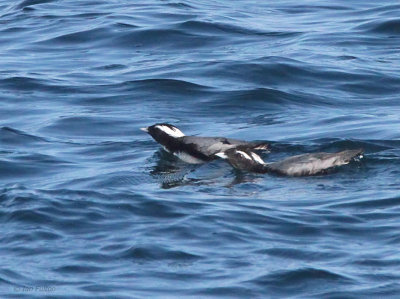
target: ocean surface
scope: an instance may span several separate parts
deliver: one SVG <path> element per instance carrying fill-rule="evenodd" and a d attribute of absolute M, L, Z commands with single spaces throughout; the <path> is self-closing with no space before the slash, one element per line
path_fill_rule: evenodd
<path fill-rule="evenodd" d="M 0 1 L 0 298 L 365 298 L 400 298 L 400 3 L 394 0 L 380 1 L 304 1 L 206 0 L 191 1 L 43 0 Z M 138 129 L 158 122 L 172 122 L 188 135 L 219 136 L 271 142 L 272 152 L 262 157 L 270 162 L 301 153 L 364 148 L 366 157 L 323 176 L 296 178 L 239 172 L 220 160 L 202 165 L 188 165 L 165 153 L 153 139 Z"/>

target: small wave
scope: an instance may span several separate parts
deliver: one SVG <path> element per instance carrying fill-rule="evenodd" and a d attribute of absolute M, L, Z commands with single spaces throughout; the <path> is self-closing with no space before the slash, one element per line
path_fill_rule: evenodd
<path fill-rule="evenodd" d="M 223 96 L 217 101 L 209 102 L 209 106 L 223 110 L 228 109 L 231 111 L 242 111 L 243 109 L 257 111 L 263 111 L 264 109 L 269 111 L 276 110 L 280 110 L 285 106 L 300 104 L 304 107 L 304 105 L 313 105 L 317 104 L 324 105 L 330 105 L 329 103 L 325 103 L 323 99 L 299 94 L 294 94 L 271 88 L 256 88 L 252 89 L 231 91 L 222 92 Z"/>
<path fill-rule="evenodd" d="M 343 254 L 326 251 L 315 251 L 310 249 L 306 249 L 286 248 L 272 248 L 258 251 L 257 254 L 268 255 L 278 257 L 286 259 L 301 260 L 307 261 L 307 260 L 311 259 L 315 261 L 322 261 L 333 260 L 337 258 L 342 257 Z"/>
<path fill-rule="evenodd" d="M 45 138 L 33 135 L 31 135 L 22 131 L 9 127 L 1 127 L 0 130 L 0 140 L 3 145 L 25 145 L 37 143 L 48 142 Z"/>
<path fill-rule="evenodd" d="M 197 289 L 193 287 L 191 293 L 197 297 L 201 297 L 206 296 L 212 298 L 218 297 L 231 298 L 257 298 L 258 296 L 257 291 L 252 288 L 242 286 L 238 286 L 229 286 L 209 287 Z M 265 295 L 264 293 L 259 297 L 264 297 Z"/>
<path fill-rule="evenodd" d="M 319 145 L 317 150 L 324 151 L 337 151 L 344 150 L 350 148 L 363 148 L 367 152 L 377 152 L 381 151 L 395 147 L 396 148 L 400 147 L 400 141 L 390 140 L 363 140 L 341 139 L 332 139 L 320 138 L 311 141 L 316 145 Z"/>
<path fill-rule="evenodd" d="M 360 208 L 371 208 L 375 210 L 376 209 L 383 208 L 381 209 L 388 208 L 394 208 L 399 206 L 400 201 L 400 197 L 395 196 L 397 197 L 384 198 L 370 199 L 353 200 L 346 202 L 336 203 L 328 205 L 330 206 L 328 207 L 336 209 L 338 208 L 353 209 L 359 211 Z"/>
<path fill-rule="evenodd" d="M 106 39 L 110 36 L 108 28 L 93 28 L 95 29 L 84 30 L 76 32 L 68 33 L 63 34 L 58 36 L 39 41 L 37 44 L 49 44 L 53 45 L 62 44 L 68 45 L 69 44 L 78 44 L 80 45 L 88 43 L 93 47 L 93 43 L 98 43 L 104 39 Z"/>
<path fill-rule="evenodd" d="M 3 278 L 1 274 L 0 279 L 0 283 L 6 285 L 10 285 L 8 286 L 14 285 L 14 282 L 13 284 L 12 279 Z M 13 295 L 15 296 L 15 292 Z M 10 293 L 10 297 L 12 296 Z"/>
<path fill-rule="evenodd" d="M 235 35 L 242 35 L 248 37 L 253 35 L 256 36 L 287 37 L 298 36 L 301 32 L 265 32 L 257 30 L 241 27 L 226 23 L 215 23 L 211 22 L 190 20 L 177 24 L 176 28 L 189 32 L 193 32 L 210 35 L 211 34 L 215 35 L 220 34 L 226 36 L 226 34 Z"/>
<path fill-rule="evenodd" d="M 26 278 L 22 274 L 21 272 L 17 272 L 6 268 L 5 267 L 0 270 L 0 275 L 3 275 L 9 277 L 13 279 L 22 279 Z"/>
<path fill-rule="evenodd" d="M 51 223 L 52 221 L 52 217 L 46 214 L 39 211 L 30 209 L 26 209 L 22 209 L 18 210 L 8 213 L 7 217 L 7 221 L 12 222 L 20 222 L 32 224 L 42 224 Z"/>
<path fill-rule="evenodd" d="M 173 91 L 171 92 L 177 91 L 190 92 L 201 91 L 205 91 L 209 89 L 209 87 L 202 85 L 183 80 L 171 79 L 159 79 L 153 78 L 155 79 L 146 79 L 130 81 L 123 82 L 118 86 L 124 87 L 128 90 L 130 90 L 129 87 L 132 86 L 136 88 L 153 88 L 155 87 L 163 91 Z"/>
<path fill-rule="evenodd" d="M 264 287 L 270 287 L 282 294 L 292 294 L 302 292 L 307 292 L 308 294 L 319 293 L 327 289 L 334 288 L 337 284 L 346 285 L 354 283 L 354 281 L 348 277 L 328 270 L 312 268 L 299 268 L 301 269 L 288 270 L 275 272 L 264 275 L 262 275 L 247 282 Z"/>
<path fill-rule="evenodd" d="M 67 265 L 56 268 L 53 271 L 64 274 L 72 274 L 91 273 L 98 273 L 102 271 L 106 271 L 108 269 L 107 268 L 103 266 L 99 267 L 100 266 L 95 266 L 76 264 L 78 265 Z"/>
<path fill-rule="evenodd" d="M 45 85 L 44 80 L 37 79 L 28 77 L 20 77 L 14 76 L 16 77 L 11 77 L 0 80 L 0 84 L 1 86 L 9 88 L 19 90 L 42 90 L 46 88 Z"/>
<path fill-rule="evenodd" d="M 18 4 L 17 7 L 19 9 L 23 9 L 28 7 L 31 6 L 42 4 L 48 3 L 55 2 L 55 0 L 25 0 Z"/>
<path fill-rule="evenodd" d="M 1 159 L 0 162 L 0 177 L 4 182 L 8 181 L 9 182 L 13 181 L 13 182 L 19 178 L 27 177 L 32 176 L 39 175 L 39 173 L 43 174 L 47 171 L 43 167 L 39 165 L 35 165 L 29 162 L 25 163 L 13 161 L 9 161 Z"/>
<path fill-rule="evenodd" d="M 120 34 L 112 39 L 112 44 L 122 47 L 126 47 L 133 48 L 131 47 L 158 49 L 162 51 L 169 49 L 195 49 L 207 47 L 215 43 L 221 39 L 214 36 L 204 36 L 192 33 L 189 33 L 182 30 L 170 29 L 140 29 L 126 33 Z"/>
<path fill-rule="evenodd" d="M 326 298 L 373 298 L 371 297 L 380 298 L 397 298 L 399 291 L 398 283 L 389 283 L 378 281 L 376 281 L 376 275 L 370 282 L 362 285 L 355 289 L 351 289 L 340 291 L 334 290 L 336 291 L 327 292 L 323 294 L 325 299 Z M 389 279 L 398 280 L 400 277 L 387 277 L 387 281 Z"/>
<path fill-rule="evenodd" d="M 172 218 L 170 219 L 183 217 L 186 215 L 185 213 L 180 211 L 172 206 L 162 201 L 156 200 L 147 200 L 137 204 L 137 208 L 136 214 L 148 217 L 161 218 Z"/>
<path fill-rule="evenodd" d="M 57 119 L 52 123 L 47 126 L 42 128 L 41 131 L 46 132 L 50 132 L 57 133 L 57 135 L 82 136 L 93 136 L 91 137 L 100 136 L 112 136 L 118 126 L 123 123 L 122 121 L 114 118 L 101 117 L 81 116 L 73 116 L 69 117 L 62 117 Z"/>
<path fill-rule="evenodd" d="M 195 261 L 200 260 L 201 256 L 193 254 L 178 250 L 171 250 L 154 245 L 148 246 L 134 246 L 118 254 L 118 257 L 128 259 L 136 260 L 159 261 L 165 260 L 180 261 Z"/>
<path fill-rule="evenodd" d="M 204 97 L 214 93 L 213 89 L 207 86 L 191 82 L 187 80 L 154 78 L 152 79 L 139 79 L 110 85 L 98 86 L 98 88 L 102 88 L 108 92 L 112 91 L 125 92 L 132 92 L 134 91 L 143 96 L 150 97 L 154 100 L 160 97 L 167 100 L 163 102 L 172 103 L 177 99 L 173 95 L 196 97 Z"/>
<path fill-rule="evenodd" d="M 362 30 L 365 32 L 377 34 L 381 34 L 398 35 L 400 34 L 400 19 L 393 19 L 391 20 L 386 20 L 384 21 L 380 20 L 376 20 L 368 22 L 364 24 L 360 25 L 355 28 L 357 30 Z"/>
<path fill-rule="evenodd" d="M 63 81 L 47 80 L 34 78 L 22 76 L 16 76 L 3 79 L 0 79 L 0 87 L 4 87 L 5 89 L 9 89 L 18 92 L 24 91 L 25 92 L 40 92 L 62 94 L 71 94 L 84 91 L 84 90 L 76 86 L 67 85 L 59 84 Z"/>
<path fill-rule="evenodd" d="M 164 4 L 173 8 L 183 9 L 187 10 L 188 9 L 193 9 L 196 7 L 194 6 L 184 2 L 172 2 L 170 3 L 169 3 Z"/>
<path fill-rule="evenodd" d="M 349 6 L 341 5 L 308 5 L 304 4 L 306 5 L 292 5 L 288 7 L 279 8 L 279 12 L 280 11 L 291 14 L 307 14 L 318 13 L 320 14 L 325 11 L 345 11 L 353 9 Z"/>
<path fill-rule="evenodd" d="M 274 56 L 260 58 L 250 61 L 243 62 L 231 61 L 221 62 L 215 63 L 209 66 L 206 75 L 222 76 L 245 82 L 250 81 L 254 84 L 259 84 L 263 86 L 274 84 L 280 82 L 289 82 L 293 80 L 305 80 L 308 78 L 318 79 L 321 75 L 321 71 L 316 69 L 310 65 L 297 60 Z"/>
<path fill-rule="evenodd" d="M 106 64 L 101 66 L 95 67 L 94 66 L 93 70 L 104 71 L 110 71 L 126 69 L 127 67 L 126 65 L 120 64 Z"/>
<path fill-rule="evenodd" d="M 400 9 L 400 5 L 398 4 L 391 4 L 387 5 L 383 4 L 374 7 L 365 9 L 360 11 L 359 12 L 360 15 L 370 15 L 374 17 L 378 16 L 382 16 L 380 17 L 383 18 L 383 16 L 388 16 L 390 15 L 397 16 Z"/>

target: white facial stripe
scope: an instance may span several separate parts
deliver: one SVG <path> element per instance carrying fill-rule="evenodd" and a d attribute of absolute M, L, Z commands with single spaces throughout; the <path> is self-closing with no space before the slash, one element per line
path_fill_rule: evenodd
<path fill-rule="evenodd" d="M 185 136 L 179 129 L 175 128 L 171 128 L 167 126 L 163 125 L 157 125 L 156 128 L 157 128 L 169 135 L 169 136 L 174 137 L 176 138 Z"/>
<path fill-rule="evenodd" d="M 235 151 L 246 159 L 248 160 L 252 160 L 252 158 L 246 153 L 242 151 L 239 150 Z"/>
<path fill-rule="evenodd" d="M 260 156 L 253 152 L 251 152 L 251 156 L 252 156 L 254 160 L 261 164 L 265 164 L 265 163 L 261 158 Z"/>

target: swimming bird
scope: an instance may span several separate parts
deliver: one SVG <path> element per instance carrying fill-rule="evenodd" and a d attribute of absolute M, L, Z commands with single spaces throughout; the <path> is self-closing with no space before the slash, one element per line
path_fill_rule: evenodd
<path fill-rule="evenodd" d="M 196 164 L 202 163 L 216 159 L 215 154 L 221 152 L 240 146 L 244 146 L 252 150 L 268 150 L 268 144 L 264 143 L 248 142 L 240 140 L 221 137 L 211 137 L 187 136 L 180 130 L 176 127 L 170 124 L 164 123 L 158 123 L 148 127 L 141 128 L 142 131 L 146 132 L 152 136 L 154 140 L 161 144 L 166 151 L 173 154 L 187 163 Z"/>
<path fill-rule="evenodd" d="M 305 176 L 321 174 L 325 173 L 332 168 L 350 163 L 353 160 L 363 158 L 363 149 L 349 150 L 345 150 L 340 152 L 330 153 L 323 152 L 315 153 L 311 153 L 293 156 L 280 161 L 269 163 L 265 163 L 260 156 L 248 148 L 242 147 L 237 147 L 223 152 L 217 153 L 216 156 L 228 160 L 231 165 L 235 168 L 252 172 L 263 173 L 273 173 L 290 176 Z"/>

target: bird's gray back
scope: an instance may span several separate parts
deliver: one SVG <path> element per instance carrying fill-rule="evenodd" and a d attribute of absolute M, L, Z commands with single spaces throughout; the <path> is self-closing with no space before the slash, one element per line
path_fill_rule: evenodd
<path fill-rule="evenodd" d="M 247 142 L 240 140 L 233 139 L 221 137 L 207 137 L 187 136 L 182 137 L 182 142 L 188 145 L 194 146 L 198 151 L 203 153 L 207 155 L 213 155 L 219 152 L 223 152 L 229 149 L 240 145 L 244 145 L 248 144 Z"/>

